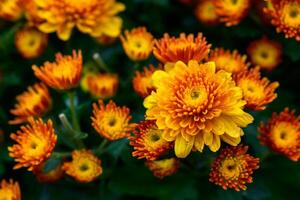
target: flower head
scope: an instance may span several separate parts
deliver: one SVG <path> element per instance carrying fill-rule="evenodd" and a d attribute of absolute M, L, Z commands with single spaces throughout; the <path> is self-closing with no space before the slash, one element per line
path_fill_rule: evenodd
<path fill-rule="evenodd" d="M 21 200 L 21 194 L 20 187 L 18 183 L 19 182 L 14 182 L 11 178 L 9 181 L 3 180 L 1 181 L 0 186 L 0 199 L 7 200 Z"/>
<path fill-rule="evenodd" d="M 216 12 L 216 9 L 212 1 L 210 0 L 202 0 L 198 1 L 198 2 L 194 12 L 198 20 L 202 23 L 206 25 L 215 25 L 219 23 L 219 18 Z"/>
<path fill-rule="evenodd" d="M 265 109 L 267 104 L 271 103 L 273 100 L 277 98 L 277 94 L 275 92 L 276 88 L 279 86 L 279 82 L 272 82 L 271 84 L 267 77 L 261 78 L 259 66 L 254 68 L 240 72 L 234 75 L 234 78 L 236 82 L 237 86 L 238 86 L 242 89 L 243 93 L 243 97 L 246 102 L 247 102 L 246 107 L 250 108 L 254 110 L 263 110 Z"/>
<path fill-rule="evenodd" d="M 121 34 L 120 38 L 125 52 L 130 59 L 134 61 L 138 61 L 145 60 L 149 57 L 152 52 L 153 46 L 153 37 L 151 33 L 149 33 L 145 27 L 137 27 L 139 28 L 135 28 L 130 31 L 126 30 L 123 37 Z"/>
<path fill-rule="evenodd" d="M 116 140 L 127 137 L 132 130 L 134 129 L 135 125 L 128 122 L 131 120 L 130 112 L 129 108 L 125 107 L 126 106 L 121 107 L 117 106 L 113 101 L 110 101 L 106 106 L 102 100 L 99 100 L 97 105 L 95 102 L 93 105 L 93 116 L 91 117 L 92 121 L 92 125 L 98 133 L 107 139 L 113 141 L 111 140 Z"/>
<path fill-rule="evenodd" d="M 143 121 L 138 124 L 137 128 L 138 129 L 134 131 L 133 136 L 129 137 L 130 141 L 130 145 L 133 146 L 134 150 L 132 154 L 133 156 L 138 158 L 140 159 L 145 158 L 148 160 L 155 160 L 162 155 L 168 151 L 173 147 L 172 143 L 169 142 L 163 139 L 162 136 L 163 131 L 158 129 L 155 122 L 156 121 Z"/>
<path fill-rule="evenodd" d="M 152 172 L 154 176 L 161 179 L 167 176 L 170 176 L 176 173 L 178 170 L 180 166 L 180 163 L 178 159 L 174 158 L 171 158 L 167 159 L 151 161 L 146 161 L 146 165 Z"/>
<path fill-rule="evenodd" d="M 56 144 L 57 140 L 57 136 L 55 133 L 52 122 L 50 119 L 45 123 L 40 119 L 34 120 L 33 118 L 29 118 L 29 125 L 23 126 L 21 128 L 17 133 L 12 133 L 10 137 L 18 143 L 8 148 L 10 157 L 14 158 L 17 163 L 14 167 L 14 169 L 18 169 L 22 167 L 27 167 L 28 171 L 32 171 L 37 167 L 45 162 L 50 156 Z"/>
<path fill-rule="evenodd" d="M 76 181 L 84 183 L 90 182 L 94 180 L 99 176 L 102 174 L 101 160 L 94 155 L 91 151 L 87 150 L 76 150 L 72 152 L 72 161 L 68 162 L 65 162 L 62 167 L 66 174 L 67 174 L 75 179 Z"/>
<path fill-rule="evenodd" d="M 11 21 L 16 21 L 21 18 L 23 12 L 22 8 L 19 4 L 19 0 L 0 0 L 0 18 Z"/>
<path fill-rule="evenodd" d="M 160 62 L 165 63 L 169 62 L 173 63 L 179 61 L 186 63 L 191 60 L 196 60 L 199 62 L 205 58 L 208 54 L 210 50 L 211 45 L 207 44 L 206 39 L 202 34 L 203 33 L 198 33 L 197 38 L 192 34 L 186 35 L 185 33 L 181 33 L 179 37 L 170 37 L 166 32 L 163 38 L 159 39 L 160 40 L 155 40 L 154 45 L 153 54 Z"/>
<path fill-rule="evenodd" d="M 261 123 L 259 130 L 260 134 L 259 139 L 263 145 L 267 146 L 273 150 L 281 154 L 294 161 L 298 161 L 300 157 L 300 116 L 297 116 L 293 113 L 296 111 L 291 111 L 286 107 L 285 110 L 278 114 L 273 112 L 272 118 L 266 123 Z"/>
<path fill-rule="evenodd" d="M 50 63 L 51 62 L 46 62 L 45 61 L 44 66 L 40 67 L 40 68 L 34 65 L 32 68 L 34 72 L 35 76 L 41 80 L 49 86 L 55 89 L 62 90 L 70 89 L 76 87 L 80 81 L 82 69 L 82 57 L 81 52 L 80 50 L 77 54 L 74 50 L 73 52 L 73 56 L 64 56 L 60 53 L 56 54 L 56 62 Z"/>
<path fill-rule="evenodd" d="M 63 177 L 64 171 L 62 169 L 62 164 L 59 164 L 54 168 L 46 172 L 44 170 L 44 164 L 36 168 L 33 172 L 36 176 L 38 181 L 44 183 L 51 183 L 55 182 L 59 180 Z"/>
<path fill-rule="evenodd" d="M 9 121 L 9 124 L 17 124 L 22 123 L 26 121 L 28 117 L 39 117 L 46 113 L 50 108 L 52 103 L 52 100 L 49 92 L 47 87 L 42 83 L 37 83 L 33 85 L 28 87 L 27 91 L 23 92 L 23 93 L 16 97 L 17 101 L 17 103 L 14 108 L 9 111 L 15 116 L 14 120 Z"/>
<path fill-rule="evenodd" d="M 253 171 L 259 168 L 259 159 L 247 154 L 248 146 L 240 146 L 235 147 L 229 147 L 222 149 L 220 155 L 213 161 L 210 174 L 208 175 L 210 176 L 209 180 L 217 185 L 221 186 L 225 191 L 229 188 L 234 189 L 237 191 L 248 189 L 245 184 L 248 183 L 252 183 L 252 177 Z"/>
<path fill-rule="evenodd" d="M 213 152 L 217 151 L 220 147 L 222 140 L 231 145 L 236 146 L 240 141 L 243 132 L 242 127 L 245 127 L 254 120 L 251 115 L 243 111 L 243 107 L 246 103 L 242 98 L 242 90 L 236 86 L 229 73 L 222 70 L 216 72 L 214 61 L 199 65 L 197 61 L 190 61 L 187 65 L 180 61 L 178 61 L 173 68 L 168 71 L 159 70 L 153 73 L 152 78 L 156 91 L 151 93 L 144 101 L 144 105 L 146 108 L 146 119 L 151 120 L 156 120 L 157 127 L 163 130 L 163 138 L 168 141 L 175 141 L 175 153 L 177 157 L 183 158 L 187 156 L 193 147 L 201 152 L 206 144 Z"/>

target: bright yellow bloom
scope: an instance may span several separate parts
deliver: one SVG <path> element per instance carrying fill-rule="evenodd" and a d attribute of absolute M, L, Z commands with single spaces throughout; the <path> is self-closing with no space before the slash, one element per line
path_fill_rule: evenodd
<path fill-rule="evenodd" d="M 29 125 L 23 126 L 21 128 L 17 133 L 12 133 L 10 137 L 18 143 L 8 148 L 10 157 L 14 158 L 17 163 L 14 167 L 14 169 L 18 169 L 22 167 L 27 167 L 28 171 L 32 171 L 40 165 L 44 163 L 50 156 L 56 144 L 57 140 L 57 136 L 53 127 L 53 122 L 49 119 L 45 124 L 41 118 L 34 120 L 33 118 L 29 118 Z"/>
<path fill-rule="evenodd" d="M 187 35 L 182 32 L 178 38 L 174 37 L 170 37 L 166 32 L 163 38 L 159 39 L 160 40 L 155 40 L 154 45 L 153 53 L 156 58 L 161 62 L 165 64 L 165 63 L 169 62 L 173 63 L 179 61 L 183 61 L 181 62 L 187 63 L 191 60 L 196 60 L 199 62 L 205 58 L 206 58 L 210 50 L 211 45 L 206 43 L 206 38 L 201 34 L 203 33 L 198 33 L 197 38 L 192 34 Z"/>
<path fill-rule="evenodd" d="M 15 21 L 21 18 L 23 12 L 22 8 L 19 4 L 19 0 L 0 0 L 0 18 L 11 21 Z"/>
<path fill-rule="evenodd" d="M 39 68 L 36 65 L 32 66 L 35 76 L 41 80 L 50 87 L 60 90 L 65 90 L 73 88 L 77 86 L 80 80 L 82 71 L 82 55 L 80 50 L 77 54 L 75 50 L 73 52 L 73 56 L 64 56 L 60 53 L 56 54 L 56 62 L 51 63 L 49 62 L 45 62 L 43 66 Z"/>
<path fill-rule="evenodd" d="M 120 36 L 124 51 L 131 60 L 136 61 L 146 60 L 150 55 L 152 53 L 153 45 L 153 37 L 151 33 L 149 33 L 145 27 L 137 27 L 139 28 L 135 28 L 130 31 L 126 30 L 123 37 L 123 35 Z"/>
<path fill-rule="evenodd" d="M 216 9 L 212 1 L 210 0 L 200 0 L 197 4 L 197 5 L 194 11 L 197 18 L 200 22 L 206 25 L 215 25 L 219 23 L 219 18 L 216 12 Z"/>
<path fill-rule="evenodd" d="M 180 163 L 178 159 L 174 158 L 171 158 L 167 159 L 151 161 L 146 161 L 146 165 L 152 172 L 154 176 L 161 179 L 167 176 L 170 176 L 176 173 L 178 170 L 180 166 Z"/>
<path fill-rule="evenodd" d="M 65 173 L 74 178 L 76 181 L 84 183 L 90 182 L 95 180 L 97 177 L 101 175 L 103 171 L 101 165 L 101 160 L 92 153 L 91 151 L 87 150 L 76 150 L 72 152 L 72 161 L 63 163 L 63 169 Z"/>
<path fill-rule="evenodd" d="M 17 101 L 17 103 L 14 108 L 9 111 L 15 116 L 15 119 L 9 121 L 9 124 L 17 124 L 22 123 L 26 121 L 28 117 L 39 117 L 43 115 L 50 109 L 52 102 L 52 100 L 49 92 L 47 87 L 43 84 L 41 83 L 37 83 L 33 85 L 28 87 L 27 91 L 23 92 L 23 93 L 16 97 Z"/>
<path fill-rule="evenodd" d="M 122 25 L 122 19 L 115 15 L 126 9 L 125 8 L 124 4 L 117 2 L 114 0 L 33 0 L 38 9 L 38 17 L 43 20 L 38 27 L 42 32 L 49 33 L 56 32 L 58 36 L 61 40 L 67 40 L 71 37 L 72 29 L 75 27 L 80 31 L 88 34 L 94 37 L 98 37 L 102 35 L 105 35 L 113 37 L 117 37 L 120 33 Z"/>
<path fill-rule="evenodd" d="M 62 164 L 57 165 L 54 169 L 52 169 L 49 171 L 48 172 L 44 172 L 44 164 L 36 168 L 33 172 L 36 176 L 38 181 L 44 183 L 51 183 L 56 182 L 62 178 L 64 173 L 64 171 L 62 169 Z"/>
<path fill-rule="evenodd" d="M 259 130 L 260 134 L 259 138 L 262 144 L 267 146 L 273 150 L 281 154 L 294 161 L 298 161 L 300 157 L 300 115 L 296 116 L 295 111 L 291 111 L 287 108 L 279 114 L 273 112 L 272 118 L 266 123 L 261 123 Z"/>
<path fill-rule="evenodd" d="M 130 109 L 124 106 L 123 107 L 119 107 L 112 101 L 110 101 L 106 106 L 102 100 L 99 100 L 97 105 L 95 102 L 93 105 L 93 116 L 91 117 L 92 121 L 92 125 L 97 132 L 104 137 L 110 141 L 115 140 L 121 139 L 126 137 L 129 136 L 130 132 L 134 129 L 135 125 L 129 123 L 132 117 L 130 115 Z"/>
<path fill-rule="evenodd" d="M 242 89 L 243 93 L 243 99 L 247 102 L 246 107 L 250 108 L 254 110 L 263 110 L 265 109 L 267 104 L 271 103 L 273 100 L 277 98 L 277 94 L 275 92 L 276 88 L 279 86 L 279 82 L 272 82 L 271 84 L 267 77 L 261 78 L 259 66 L 254 68 L 240 72 L 234 75 L 234 78 L 236 82 L 237 86 L 238 86 Z"/>
<path fill-rule="evenodd" d="M 9 181 L 3 180 L 1 181 L 0 186 L 0 199 L 3 200 L 21 200 L 21 194 L 20 187 L 18 183 L 19 182 L 14 182 L 11 178 Z"/>
<path fill-rule="evenodd" d="M 187 65 L 180 61 L 176 63 L 174 67 L 168 71 L 157 70 L 152 77 L 153 83 L 157 91 L 152 93 L 143 101 L 146 108 L 146 119 L 151 120 L 156 120 L 157 127 L 163 130 L 163 138 L 168 141 L 175 141 L 175 153 L 177 157 L 184 158 L 189 154 L 193 147 L 201 152 L 205 145 L 209 146 L 210 150 L 216 152 L 220 147 L 222 140 L 231 145 L 235 146 L 240 142 L 243 131 L 240 127 L 245 127 L 254 120 L 251 115 L 242 110 L 246 102 L 242 100 L 242 91 L 239 87 L 235 86 L 235 82 L 231 79 L 231 74 L 222 70 L 216 72 L 215 62 L 210 62 L 199 65 L 197 61 L 193 60 Z"/>
<path fill-rule="evenodd" d="M 220 155 L 213 161 L 210 174 L 208 175 L 210 176 L 209 180 L 217 185 L 221 186 L 225 191 L 229 188 L 234 189 L 237 191 L 248 189 L 245 184 L 248 183 L 252 183 L 252 177 L 253 171 L 259 168 L 259 159 L 247 154 L 248 146 L 240 146 L 235 147 L 229 147 L 222 149 Z"/>

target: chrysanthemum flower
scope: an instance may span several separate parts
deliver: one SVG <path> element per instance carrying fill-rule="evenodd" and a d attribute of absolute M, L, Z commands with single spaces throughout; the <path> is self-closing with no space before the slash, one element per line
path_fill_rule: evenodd
<path fill-rule="evenodd" d="M 174 158 L 171 158 L 167 159 L 151 161 L 146 161 L 146 165 L 152 172 L 154 176 L 161 179 L 167 176 L 170 176 L 176 173 L 178 170 L 180 166 L 180 163 L 178 159 Z"/>
<path fill-rule="evenodd" d="M 173 147 L 173 144 L 167 141 L 162 138 L 163 131 L 158 129 L 155 122 L 156 121 L 150 120 L 146 121 L 143 121 L 138 124 L 137 129 L 133 132 L 133 136 L 129 137 L 130 141 L 130 145 L 133 146 L 134 150 L 132 154 L 132 156 L 136 157 L 140 159 L 145 158 L 148 160 L 155 160 L 162 155 L 168 151 Z"/>
<path fill-rule="evenodd" d="M 286 38 L 290 38 L 294 37 L 297 41 L 300 41 L 300 1 L 298 0 L 284 0 L 278 1 L 272 0 L 272 7 L 270 8 L 265 8 L 264 12 L 272 18 L 271 23 L 276 27 L 276 31 L 278 32 L 282 32 L 284 33 Z"/>
<path fill-rule="evenodd" d="M 60 53 L 56 54 L 56 62 L 51 63 L 49 62 L 45 62 L 43 67 L 38 68 L 35 64 L 32 68 L 34 72 L 35 76 L 41 80 L 49 86 L 55 89 L 61 90 L 65 90 L 73 88 L 77 86 L 79 82 L 81 77 L 82 67 L 82 55 L 80 50 L 77 54 L 75 50 L 73 52 L 73 56 L 64 56 Z"/>
<path fill-rule="evenodd" d="M 44 165 L 42 165 L 36 168 L 33 172 L 36 176 L 38 181 L 44 183 L 51 183 L 55 182 L 59 180 L 63 177 L 64 172 L 62 168 L 62 164 L 59 164 L 59 165 L 47 172 L 44 171 Z"/>
<path fill-rule="evenodd" d="M 0 18 L 11 21 L 15 21 L 21 18 L 23 12 L 22 8 L 19 4 L 18 0 L 0 0 Z"/>
<path fill-rule="evenodd" d="M 272 118 L 266 123 L 261 123 L 259 130 L 260 134 L 259 139 L 263 145 L 265 145 L 277 152 L 284 155 L 290 159 L 294 161 L 298 161 L 300 157 L 300 116 L 295 115 L 295 111 L 291 111 L 286 107 L 285 110 L 278 114 L 273 112 Z"/>
<path fill-rule="evenodd" d="M 235 73 L 237 72 L 246 70 L 250 65 L 251 64 L 246 61 L 247 57 L 246 55 L 242 55 L 236 50 L 232 51 L 223 49 L 224 48 L 217 48 L 213 50 L 212 50 L 209 56 L 208 61 L 213 61 L 217 64 L 216 65 L 217 70 L 224 70 L 228 72 Z"/>
<path fill-rule="evenodd" d="M 57 140 L 57 136 L 53 127 L 53 123 L 50 119 L 45 123 L 40 119 L 34 120 L 33 118 L 29 118 L 29 125 L 23 126 L 21 128 L 17 133 L 12 133 L 10 137 L 18 143 L 8 148 L 10 157 L 14 158 L 17 163 L 14 167 L 14 169 L 18 169 L 22 167 L 27 167 L 29 171 L 33 171 L 37 167 L 45 162 L 50 156 L 56 144 Z"/>
<path fill-rule="evenodd" d="M 195 15 L 200 22 L 206 25 L 215 25 L 219 23 L 219 18 L 216 12 L 216 9 L 212 1 L 210 0 L 200 0 L 197 4 L 197 5 L 194 12 L 195 12 Z"/>
<path fill-rule="evenodd" d="M 113 101 L 110 101 L 106 106 L 102 100 L 99 100 L 97 105 L 95 102 L 93 105 L 93 116 L 91 117 L 92 121 L 92 125 L 98 133 L 107 139 L 111 141 L 113 140 L 117 140 L 129 136 L 129 133 L 134 129 L 135 125 L 129 123 L 132 117 L 130 115 L 130 109 L 124 106 L 122 107 L 117 106 Z"/>
<path fill-rule="evenodd" d="M 210 174 L 208 175 L 210 176 L 209 180 L 217 185 L 221 186 L 225 191 L 229 188 L 233 189 L 237 191 L 248 189 L 245 184 L 248 183 L 252 183 L 252 177 L 253 171 L 259 168 L 259 159 L 247 154 L 248 146 L 240 146 L 235 147 L 229 147 L 222 149 L 220 155 L 213 161 Z"/>
<path fill-rule="evenodd" d="M 279 86 L 279 82 L 274 82 L 270 83 L 269 79 L 265 77 L 261 78 L 260 70 L 258 66 L 254 68 L 240 72 L 234 75 L 234 78 L 236 82 L 237 86 L 238 86 L 242 89 L 243 93 L 243 97 L 246 102 L 247 102 L 246 107 L 250 108 L 254 110 L 263 110 L 265 109 L 267 104 L 271 103 L 273 100 L 277 98 L 277 94 L 275 92 L 276 88 Z"/>
<path fill-rule="evenodd" d="M 257 65 L 266 70 L 272 70 L 276 67 L 278 66 L 281 61 L 282 51 L 282 45 L 278 42 L 269 39 L 265 37 L 261 38 L 263 39 L 256 40 L 250 43 L 250 44 L 247 49 L 247 52 L 253 65 Z"/>
<path fill-rule="evenodd" d="M 9 121 L 9 124 L 17 124 L 22 123 L 26 121 L 28 117 L 39 117 L 46 113 L 50 108 L 52 103 L 52 100 L 49 92 L 47 87 L 42 83 L 37 83 L 33 85 L 28 87 L 27 91 L 23 92 L 23 93 L 16 97 L 17 101 L 17 103 L 14 108 L 9 111 L 15 116 L 14 120 Z"/>
<path fill-rule="evenodd" d="M 38 9 L 38 17 L 44 20 L 42 22 L 38 27 L 42 32 L 49 33 L 56 32 L 58 36 L 61 40 L 67 40 L 71 37 L 72 29 L 75 27 L 80 31 L 88 34 L 94 37 L 98 37 L 102 35 L 105 35 L 113 37 L 117 37 L 120 33 L 122 25 L 122 19 L 115 15 L 126 9 L 125 8 L 124 4 L 117 2 L 114 0 L 90 0 L 86 1 L 82 0 L 46 0 L 48 1 L 43 0 L 41 1 L 34 1 Z"/>
<path fill-rule="evenodd" d="M 221 22 L 224 22 L 226 26 L 233 26 L 239 24 L 242 19 L 247 15 L 249 8 L 250 8 L 251 0 L 212 0 L 216 8 L 216 12 L 219 17 Z"/>
<path fill-rule="evenodd" d="M 24 9 L 24 13 L 25 17 L 27 20 L 27 25 L 30 27 L 38 27 L 43 21 L 43 20 L 39 15 L 39 10 L 38 5 L 34 2 L 37 0 L 18 0 L 20 6 Z"/>
<path fill-rule="evenodd" d="M 21 200 L 21 194 L 20 187 L 18 183 L 19 182 L 14 182 L 11 178 L 9 181 L 3 180 L 1 181 L 0 186 L 0 199 L 7 200 Z"/>
<path fill-rule="evenodd" d="M 205 58 L 206 58 L 210 50 L 211 45 L 206 43 L 206 38 L 201 34 L 203 33 L 198 33 L 197 38 L 192 34 L 187 35 L 182 32 L 178 38 L 174 37 L 170 37 L 166 32 L 163 38 L 159 39 L 160 40 L 155 40 L 154 44 L 153 53 L 154 55 L 160 62 L 165 63 L 169 62 L 173 63 L 179 61 L 183 61 L 181 62 L 187 63 L 191 60 L 195 60 L 199 62 Z"/>
<path fill-rule="evenodd" d="M 31 28 L 27 27 L 21 29 L 16 32 L 15 37 L 15 45 L 17 49 L 24 59 L 33 59 L 38 57 L 42 54 L 48 43 L 48 38 L 47 34 L 41 32 L 34 28 Z"/>
<path fill-rule="evenodd" d="M 90 182 L 94 180 L 99 176 L 102 174 L 101 160 L 92 153 L 91 151 L 87 150 L 76 150 L 72 152 L 72 161 L 63 163 L 63 169 L 65 173 L 74 178 L 76 181 L 84 183 Z"/>
<path fill-rule="evenodd" d="M 216 72 L 214 61 L 199 65 L 198 62 L 193 60 L 187 65 L 180 61 L 176 63 L 174 67 L 168 71 L 157 70 L 152 77 L 153 83 L 157 91 L 152 93 L 143 101 L 146 108 L 146 119 L 151 120 L 156 120 L 157 127 L 163 130 L 163 138 L 168 141 L 175 141 L 175 153 L 177 157 L 183 158 L 187 156 L 193 147 L 201 152 L 206 144 L 213 152 L 217 151 L 220 147 L 222 140 L 231 145 L 236 146 L 240 141 L 243 131 L 240 127 L 245 127 L 254 120 L 251 115 L 243 111 L 243 106 L 247 103 L 241 98 L 243 97 L 241 88 L 237 87 L 231 77 L 231 74 L 222 70 Z"/>
<path fill-rule="evenodd" d="M 135 28 L 130 31 L 126 30 L 123 37 L 123 35 L 120 36 L 124 51 L 131 60 L 136 61 L 146 60 L 150 55 L 152 53 L 153 45 L 153 37 L 151 33 L 149 33 L 145 27 L 137 27 L 139 28 Z"/>

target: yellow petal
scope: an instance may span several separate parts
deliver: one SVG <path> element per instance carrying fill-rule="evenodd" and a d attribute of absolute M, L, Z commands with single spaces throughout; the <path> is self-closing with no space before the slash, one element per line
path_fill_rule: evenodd
<path fill-rule="evenodd" d="M 188 156 L 191 151 L 192 148 L 194 144 L 194 136 L 191 141 L 186 141 L 181 135 L 180 133 L 176 138 L 175 143 L 175 155 L 179 158 L 184 158 Z"/>
<path fill-rule="evenodd" d="M 195 137 L 195 141 L 194 145 L 196 149 L 200 152 L 202 152 L 204 147 L 204 143 L 203 134 L 201 133 L 197 134 Z"/>
<path fill-rule="evenodd" d="M 204 132 L 203 136 L 204 142 L 206 145 L 211 145 L 213 141 L 213 133 L 209 132 Z"/>
<path fill-rule="evenodd" d="M 241 137 L 234 138 L 229 136 L 230 135 L 225 134 L 220 136 L 223 141 L 233 146 L 237 146 L 240 142 L 241 141 Z"/>
<path fill-rule="evenodd" d="M 211 144 L 212 145 L 209 145 L 210 150 L 214 152 L 218 151 L 221 145 L 220 137 L 217 135 L 213 134 L 213 140 Z"/>
<path fill-rule="evenodd" d="M 206 63 L 203 65 L 205 67 L 205 71 L 207 71 L 209 73 L 214 74 L 216 70 L 216 67 L 215 62 L 211 61 Z"/>
<path fill-rule="evenodd" d="M 151 108 L 157 104 L 157 100 L 156 95 L 153 91 L 150 95 L 145 98 L 143 103 L 144 107 L 149 109 L 150 108 Z"/>
<path fill-rule="evenodd" d="M 44 23 L 38 26 L 38 28 L 39 30 L 45 33 L 51 33 L 56 31 L 57 29 L 57 25 L 52 24 L 48 23 Z"/>
<path fill-rule="evenodd" d="M 161 85 L 161 81 L 169 77 L 169 76 L 166 72 L 161 70 L 158 70 L 154 72 L 152 76 L 152 78 L 153 86 L 157 88 Z"/>

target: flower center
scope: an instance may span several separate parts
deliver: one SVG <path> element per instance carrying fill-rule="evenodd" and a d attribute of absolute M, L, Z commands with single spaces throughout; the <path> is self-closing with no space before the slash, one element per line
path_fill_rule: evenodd
<path fill-rule="evenodd" d="M 280 147 L 291 147 L 297 143 L 297 140 L 299 133 L 297 133 L 297 128 L 286 122 L 284 122 L 277 124 L 271 131 L 271 137 L 275 144 Z"/>
<path fill-rule="evenodd" d="M 261 52 L 261 57 L 265 59 L 268 58 L 268 53 L 264 51 Z"/>
<path fill-rule="evenodd" d="M 109 123 L 110 128 L 111 127 L 115 126 L 116 122 L 116 120 L 117 119 L 114 118 L 110 119 L 108 125 Z"/>
<path fill-rule="evenodd" d="M 231 179 L 239 176 L 240 173 L 238 161 L 236 158 L 225 158 L 222 163 L 219 169 L 224 178 L 229 179 Z"/>
<path fill-rule="evenodd" d="M 80 165 L 79 170 L 82 172 L 84 172 L 88 170 L 89 168 L 89 167 L 86 163 L 82 163 L 84 164 Z"/>
<path fill-rule="evenodd" d="M 160 140 L 160 136 L 156 133 L 154 132 L 150 137 L 153 142 L 157 142 L 156 141 Z"/>
<path fill-rule="evenodd" d="M 238 86 L 242 88 L 243 92 L 243 95 L 248 99 L 259 99 L 264 98 L 264 90 L 263 86 L 257 83 L 253 80 L 249 79 L 243 79 L 245 80 L 241 80 L 238 84 Z"/>
<path fill-rule="evenodd" d="M 200 106 L 207 101 L 207 93 L 205 88 L 203 87 L 197 87 L 193 88 L 190 88 L 192 89 L 187 88 L 183 95 L 184 97 L 184 101 L 186 105 L 196 107 Z"/>
<path fill-rule="evenodd" d="M 298 3 L 289 3 L 291 4 L 287 4 L 283 9 L 283 20 L 286 25 L 293 27 L 298 27 L 300 24 L 300 4 Z"/>
<path fill-rule="evenodd" d="M 235 72 L 239 71 L 239 65 L 237 61 L 229 56 L 219 56 L 216 60 L 216 65 L 218 69 L 222 69 L 228 72 Z"/>

